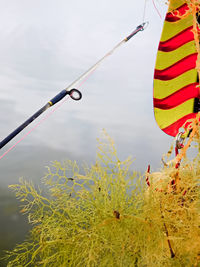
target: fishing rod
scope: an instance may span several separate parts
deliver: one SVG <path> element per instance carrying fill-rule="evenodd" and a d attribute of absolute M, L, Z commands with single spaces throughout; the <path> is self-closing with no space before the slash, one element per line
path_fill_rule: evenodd
<path fill-rule="evenodd" d="M 83 80 L 98 67 L 101 63 L 103 61 L 109 56 L 119 47 L 124 43 L 128 41 L 135 35 L 139 32 L 144 30 L 148 25 L 148 22 L 143 22 L 143 23 L 136 27 L 136 29 L 119 43 L 111 50 L 85 72 L 66 88 L 64 89 L 53 98 L 29 118 L 17 128 L 12 132 L 4 139 L 0 142 L 0 149 L 2 148 L 9 142 L 26 127 L 33 121 L 49 108 L 56 104 L 57 103 L 61 100 L 67 95 L 69 95 L 72 99 L 76 101 L 81 100 L 82 96 L 81 92 L 77 89 L 73 88 Z"/>

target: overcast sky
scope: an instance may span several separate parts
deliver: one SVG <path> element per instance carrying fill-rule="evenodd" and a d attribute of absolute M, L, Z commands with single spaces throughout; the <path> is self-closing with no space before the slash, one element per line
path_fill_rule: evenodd
<path fill-rule="evenodd" d="M 158 127 L 154 119 L 152 98 L 153 92 L 153 76 L 157 50 L 166 9 L 164 2 L 160 0 L 155 2 L 162 17 L 161 19 L 155 9 L 151 0 L 146 0 L 146 7 L 145 20 L 149 20 L 149 27 L 144 31 L 139 33 L 121 47 L 100 66 L 84 83 L 80 88 L 83 95 L 82 101 L 77 102 L 68 100 L 52 115 L 3 158 L 0 162 L 1 174 L 0 180 L 9 179 L 13 182 L 17 181 L 19 175 L 34 176 L 33 170 L 44 168 L 44 162 L 57 159 L 69 158 L 85 160 L 89 162 L 95 159 L 96 139 L 104 128 L 115 141 L 120 157 L 124 159 L 131 154 L 135 160 L 135 169 L 145 169 L 147 164 L 151 163 L 153 169 L 159 168 L 161 155 L 167 151 L 173 139 L 163 133 Z M 143 22 L 144 0 L 41 0 L 0 0 L 0 139 L 2 139 L 47 102 L 61 90 L 65 88 Z M 32 125 L 1 150 L 1 154 L 5 151 L 29 130 Z M 12 174 L 12 179 L 8 178 Z"/>

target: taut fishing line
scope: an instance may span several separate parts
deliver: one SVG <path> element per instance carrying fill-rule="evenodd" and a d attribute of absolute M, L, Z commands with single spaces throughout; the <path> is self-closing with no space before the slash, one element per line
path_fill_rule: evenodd
<path fill-rule="evenodd" d="M 0 160 L 1 159 L 9 152 L 18 144 L 22 141 L 33 131 L 37 128 L 45 121 L 59 108 L 70 98 L 66 98 L 61 102 L 53 109 L 45 116 L 33 127 L 26 133 L 23 135 L 21 139 L 20 139 L 12 146 L 0 156 Z"/>
<path fill-rule="evenodd" d="M 83 84 L 84 81 L 89 77 L 106 58 L 115 52 L 115 50 L 128 41 L 135 35 L 139 32 L 144 30 L 148 26 L 148 22 L 143 22 L 143 23 L 137 26 L 135 30 L 121 41 L 112 49 L 107 53 L 98 61 L 66 88 L 59 93 L 40 109 L 27 120 L 12 132 L 4 139 L 0 142 L 0 149 L 2 148 L 9 142 L 26 127 L 34 120 L 38 117 L 49 108 L 51 107 L 60 101 L 67 95 L 68 95 L 74 100 L 79 100 L 83 97 L 80 91 L 74 88 L 75 86 L 79 85 L 78 87 Z M 45 117 L 41 120 L 29 131 L 17 142 L 3 154 L 0 158 L 1 159 L 19 143 L 35 129 L 61 106 L 65 101 L 64 101 L 54 109 Z M 144 15 L 145 13 L 146 6 L 144 9 Z"/>
<path fill-rule="evenodd" d="M 144 0 L 144 5 L 143 12 L 142 21 L 145 22 L 146 12 L 147 0 Z"/>
<path fill-rule="evenodd" d="M 162 20 L 162 17 L 156 5 L 154 0 L 152 0 L 153 5 L 157 13 L 161 20 Z"/>

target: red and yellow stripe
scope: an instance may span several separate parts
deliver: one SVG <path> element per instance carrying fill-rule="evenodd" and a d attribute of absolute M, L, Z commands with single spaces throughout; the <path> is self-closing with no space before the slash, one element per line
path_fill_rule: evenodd
<path fill-rule="evenodd" d="M 194 18 L 192 13 L 185 0 L 171 0 L 164 24 L 158 51 L 154 75 L 154 110 L 155 118 L 159 127 L 166 133 L 172 136 L 176 136 L 181 126 L 188 120 L 196 116 L 194 108 L 195 99 L 200 97 L 200 92 L 198 78 L 198 73 L 196 69 L 196 64 L 198 56 L 193 30 L 194 29 L 193 20 Z"/>

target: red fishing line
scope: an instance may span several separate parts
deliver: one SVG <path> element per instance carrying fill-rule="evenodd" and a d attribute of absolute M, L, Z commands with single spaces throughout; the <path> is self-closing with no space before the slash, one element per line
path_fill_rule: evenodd
<path fill-rule="evenodd" d="M 55 106 L 55 108 L 54 108 L 45 116 L 33 127 L 25 134 L 24 134 L 20 140 L 19 140 L 12 146 L 0 156 L 0 160 L 1 159 L 8 153 L 18 144 L 23 140 L 33 131 L 38 127 L 45 121 L 59 108 L 69 99 L 69 96 L 65 98 L 62 102 Z"/>
<path fill-rule="evenodd" d="M 162 20 L 162 17 L 157 7 L 156 6 L 155 2 L 153 1 L 155 0 L 152 0 L 154 7 L 157 13 Z"/>

